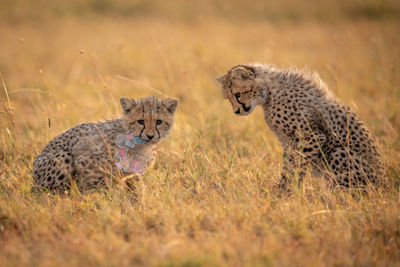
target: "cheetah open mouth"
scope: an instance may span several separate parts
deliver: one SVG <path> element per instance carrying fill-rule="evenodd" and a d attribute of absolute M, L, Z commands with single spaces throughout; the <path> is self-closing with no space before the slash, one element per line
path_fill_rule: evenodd
<path fill-rule="evenodd" d="M 238 98 L 238 97 L 235 96 L 235 97 L 237 101 L 242 107 L 245 112 L 247 112 L 251 110 L 251 105 L 250 107 L 246 107 L 245 103 L 241 102 Z"/>
<path fill-rule="evenodd" d="M 250 105 L 250 107 L 246 107 L 245 104 L 242 104 L 243 110 L 246 112 L 250 111 L 251 107 Z"/>

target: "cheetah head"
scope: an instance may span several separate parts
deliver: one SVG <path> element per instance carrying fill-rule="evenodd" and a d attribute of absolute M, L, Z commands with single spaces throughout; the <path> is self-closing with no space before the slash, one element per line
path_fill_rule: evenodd
<path fill-rule="evenodd" d="M 177 99 L 171 98 L 162 99 L 154 97 L 148 97 L 136 100 L 131 98 L 122 97 L 120 100 L 123 112 L 123 120 L 128 131 L 135 136 L 138 136 L 149 144 L 156 144 L 164 137 L 168 135 L 173 124 L 174 120 L 174 116 L 178 103 Z"/>
<path fill-rule="evenodd" d="M 259 90 L 257 85 L 258 83 L 256 76 L 256 71 L 254 67 L 250 66 L 242 65 L 238 65 L 229 70 L 226 74 L 216 78 L 217 82 L 219 83 L 222 88 L 224 98 L 229 100 L 232 106 L 234 113 L 238 115 L 245 116 L 250 114 L 254 109 L 256 105 L 261 104 L 265 101 L 265 97 L 266 93 L 264 90 Z"/>

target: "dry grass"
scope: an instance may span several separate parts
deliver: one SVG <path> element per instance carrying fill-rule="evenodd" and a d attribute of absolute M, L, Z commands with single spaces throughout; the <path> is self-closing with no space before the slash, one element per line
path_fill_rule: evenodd
<path fill-rule="evenodd" d="M 186 266 L 217 265 L 304 265 L 382 265 L 400 265 L 400 135 L 400 60 L 399 7 L 395 1 L 376 2 L 314 1 L 309 5 L 293 0 L 285 4 L 273 0 L 269 6 L 261 1 L 233 1 L 225 5 L 223 1 L 196 2 L 172 1 L 169 7 L 159 0 L 147 5 L 140 1 L 129 1 L 130 8 L 139 7 L 138 15 L 129 16 L 121 1 L 110 7 L 103 1 L 73 1 L 57 9 L 41 1 L 34 7 L 42 16 L 29 9 L 30 1 L 3 1 L 0 34 L 0 68 L 10 100 L 1 85 L 0 159 L 0 265 L 9 266 L 81 266 L 182 265 Z M 275 188 L 281 169 L 281 147 L 264 122 L 261 110 L 245 118 L 234 116 L 228 103 L 223 101 L 214 79 L 233 65 L 255 61 L 287 66 L 307 67 L 318 71 L 333 92 L 344 102 L 357 111 L 377 137 L 387 165 L 390 187 L 369 194 L 329 191 L 319 179 L 309 179 L 289 197 L 278 197 Z M 64 196 L 30 194 L 32 161 L 50 139 L 66 129 L 84 121 L 92 121 L 115 117 L 119 114 L 118 97 L 123 96 L 140 97 L 149 95 L 173 96 L 180 99 L 175 128 L 170 136 L 161 144 L 157 161 L 153 169 L 148 170 L 139 184 L 138 198 L 118 186 L 109 191 L 84 194 L 73 192 Z"/>

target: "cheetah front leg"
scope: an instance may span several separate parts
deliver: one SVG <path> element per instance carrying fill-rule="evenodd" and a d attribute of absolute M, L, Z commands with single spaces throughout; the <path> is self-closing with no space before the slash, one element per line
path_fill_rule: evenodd
<path fill-rule="evenodd" d="M 290 148 L 285 146 L 284 148 L 283 157 L 283 166 L 282 170 L 281 179 L 279 183 L 279 188 L 284 189 L 282 190 L 288 191 L 291 184 L 296 180 L 297 180 L 299 185 L 303 179 L 306 173 L 302 170 L 301 166 L 305 164 L 302 163 L 303 160 L 298 153 Z"/>
<path fill-rule="evenodd" d="M 279 187 L 283 189 L 288 190 L 290 185 L 293 181 L 297 181 L 298 186 L 301 184 L 305 176 L 307 168 L 311 167 L 313 169 L 318 169 L 320 164 L 321 159 L 325 158 L 323 148 L 327 142 L 327 138 L 325 134 L 318 130 L 313 132 L 308 136 L 301 138 L 296 138 L 294 148 L 288 145 L 284 145 L 283 160 L 283 167 L 281 179 Z"/>

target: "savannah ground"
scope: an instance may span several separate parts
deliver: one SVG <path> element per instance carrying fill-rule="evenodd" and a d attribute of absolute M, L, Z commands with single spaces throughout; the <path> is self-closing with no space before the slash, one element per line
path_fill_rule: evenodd
<path fill-rule="evenodd" d="M 97 0 L 45 1 L 0 1 L 0 70 L 3 81 L 0 96 L 0 266 L 130 266 L 134 265 L 199 266 L 207 265 L 256 266 L 282 265 L 319 266 L 323 265 L 400 266 L 400 31 L 400 5 L 398 1 L 243 1 L 103 1 Z M 214 79 L 233 65 L 253 62 L 272 63 L 282 67 L 296 67 L 317 70 L 335 95 L 359 114 L 377 138 L 387 169 L 388 187 L 365 193 L 329 190 L 321 180 L 307 177 L 303 186 L 294 190 L 290 197 L 279 196 L 276 189 L 280 174 L 282 150 L 278 141 L 267 128 L 260 108 L 248 117 L 236 117 L 220 92 Z M 30 193 L 33 160 L 49 140 L 63 131 L 81 122 L 115 118 L 120 114 L 118 99 L 122 96 L 142 97 L 150 95 L 176 97 L 180 100 L 173 132 L 161 144 L 156 162 L 137 185 L 137 197 L 118 184 L 109 190 L 87 193 L 72 192 L 62 195 Z"/>

